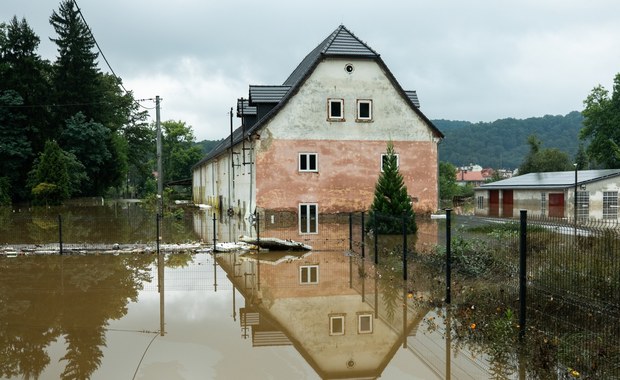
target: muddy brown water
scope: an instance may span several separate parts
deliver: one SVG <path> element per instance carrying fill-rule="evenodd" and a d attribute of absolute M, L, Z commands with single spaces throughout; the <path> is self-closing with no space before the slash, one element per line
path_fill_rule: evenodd
<path fill-rule="evenodd" d="M 422 379 L 444 378 L 448 372 L 455 378 L 479 378 L 484 372 L 484 362 L 456 349 L 446 358 L 446 343 L 440 331 L 429 332 L 424 328 L 426 319 L 435 317 L 435 310 L 417 310 L 412 303 L 406 308 L 397 307 L 390 320 L 385 313 L 373 314 L 373 295 L 366 293 L 364 301 L 357 290 L 349 288 L 348 259 L 338 252 L 322 252 L 305 256 L 304 262 L 320 266 L 319 284 L 300 284 L 296 274 L 301 263 L 291 260 L 274 265 L 237 253 L 218 254 L 215 263 L 212 254 L 178 255 L 157 255 L 39 256 L 0 257 L 0 344 L 2 354 L 0 377 L 8 379 L 35 378 L 44 379 L 284 379 L 353 378 Z M 342 330 L 330 320 L 342 317 Z M 366 323 L 360 331 L 360 316 Z"/>
<path fill-rule="evenodd" d="M 322 251 L 301 254 L 273 253 L 261 256 L 248 252 L 176 254 L 62 255 L 36 255 L 0 256 L 0 379 L 322 379 L 338 378 L 433 379 L 488 379 L 488 364 L 479 351 L 476 355 L 445 340 L 443 311 L 422 307 L 397 287 L 384 288 L 377 278 L 360 278 L 358 266 L 343 251 Z M 124 218 L 105 227 L 88 227 L 88 232 L 128 228 L 136 230 L 135 218 L 151 219 L 128 206 L 96 210 L 103 223 L 112 216 Z M 212 228 L 203 224 L 210 219 L 204 215 L 177 222 L 166 230 L 176 232 L 181 240 L 208 240 L 204 233 Z M 28 221 L 12 221 L 13 231 L 26 229 L 22 238 L 45 231 L 52 235 L 54 211 L 27 217 Z M 5 226 L 0 244 L 9 244 L 7 236 L 14 235 Z M 115 241 L 129 232 L 116 231 L 110 241 Z M 84 211 L 72 211 L 85 219 Z M 79 236 L 88 237 L 83 230 Z"/>

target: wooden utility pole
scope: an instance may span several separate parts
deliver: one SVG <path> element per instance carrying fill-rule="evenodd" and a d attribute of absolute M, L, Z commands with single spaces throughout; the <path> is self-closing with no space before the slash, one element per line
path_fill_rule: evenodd
<path fill-rule="evenodd" d="M 156 152 L 157 158 L 157 168 L 158 190 L 157 194 L 158 198 L 159 211 L 160 215 L 163 215 L 163 178 L 162 155 L 162 137 L 160 121 L 160 97 L 156 95 L 156 114 L 157 148 Z"/>

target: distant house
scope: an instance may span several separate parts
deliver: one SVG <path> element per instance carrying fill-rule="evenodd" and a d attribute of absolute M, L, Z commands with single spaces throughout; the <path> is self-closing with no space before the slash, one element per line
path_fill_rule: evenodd
<path fill-rule="evenodd" d="M 493 176 L 494 170 L 490 168 L 482 168 L 480 165 L 470 165 L 457 168 L 456 177 L 456 183 L 461 186 L 470 185 L 474 187 L 482 185 L 484 183 Z"/>
<path fill-rule="evenodd" d="M 571 219 L 575 219 L 575 209 L 577 219 L 594 219 L 618 222 L 618 193 L 620 189 L 620 169 L 609 169 L 540 173 L 531 173 L 495 182 L 482 185 L 475 189 L 476 205 L 475 211 L 476 215 L 486 216 L 517 217 L 520 210 L 525 210 L 534 215 Z"/>
<path fill-rule="evenodd" d="M 464 169 L 458 169 L 456 175 L 456 183 L 461 186 L 470 185 L 474 186 L 479 186 L 485 182 L 485 178 L 482 171 L 471 171 Z"/>
<path fill-rule="evenodd" d="M 318 214 L 367 210 L 373 201 L 375 184 L 381 171 L 388 141 L 392 141 L 398 157 L 399 168 L 417 212 L 433 212 L 438 208 L 437 145 L 443 135 L 420 110 L 416 92 L 404 90 L 377 53 L 343 26 L 339 27 L 310 52 L 281 85 L 249 85 L 249 97 L 238 99 L 236 114 L 242 124 L 193 168 L 193 203 L 211 205 L 231 214 L 246 216 L 254 211 L 275 210 L 290 211 L 298 215 L 299 233 L 318 233 Z"/>

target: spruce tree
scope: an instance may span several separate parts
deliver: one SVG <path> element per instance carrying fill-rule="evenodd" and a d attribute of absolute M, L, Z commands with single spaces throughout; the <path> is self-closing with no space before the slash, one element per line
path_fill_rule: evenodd
<path fill-rule="evenodd" d="M 88 27 L 82 20 L 78 10 L 72 0 L 63 0 L 60 5 L 57 13 L 55 10 L 50 18 L 50 22 L 59 38 L 49 38 L 58 46 L 58 56 L 56 61 L 53 81 L 54 87 L 56 104 L 63 105 L 57 109 L 56 126 L 60 127 L 68 119 L 78 112 L 82 112 L 88 120 L 93 119 L 97 122 L 101 122 L 99 111 L 103 99 L 100 82 L 100 74 L 97 64 L 98 53 L 94 52 L 96 45 Z"/>
<path fill-rule="evenodd" d="M 32 190 L 33 199 L 35 204 L 59 204 L 70 196 L 70 178 L 68 170 L 66 155 L 55 141 L 50 140 L 46 142 L 44 150 L 36 162 L 29 179 Z"/>
<path fill-rule="evenodd" d="M 403 223 L 405 223 L 406 233 L 414 233 L 418 230 L 415 220 L 415 216 L 403 177 L 400 173 L 398 167 L 398 160 L 392 142 L 388 142 L 386 154 L 383 156 L 382 171 L 379 177 L 375 188 L 374 199 L 370 209 L 370 218 L 367 225 L 370 229 L 375 229 L 378 234 L 399 234 L 403 232 Z"/>

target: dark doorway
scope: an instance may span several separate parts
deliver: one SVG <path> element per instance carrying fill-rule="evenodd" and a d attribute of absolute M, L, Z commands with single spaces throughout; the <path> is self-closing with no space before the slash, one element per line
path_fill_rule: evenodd
<path fill-rule="evenodd" d="M 513 190 L 503 190 L 502 193 L 503 196 L 502 201 L 502 217 L 506 217 L 510 218 L 513 217 Z"/>
<path fill-rule="evenodd" d="M 499 190 L 490 190 L 489 195 L 489 216 L 492 216 L 499 217 Z"/>
<path fill-rule="evenodd" d="M 549 217 L 564 218 L 564 193 L 549 193 Z"/>

